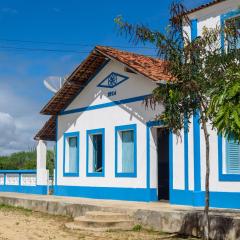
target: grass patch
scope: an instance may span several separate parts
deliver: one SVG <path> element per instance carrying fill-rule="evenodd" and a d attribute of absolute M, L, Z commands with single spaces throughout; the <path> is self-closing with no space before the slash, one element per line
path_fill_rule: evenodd
<path fill-rule="evenodd" d="M 61 215 L 55 215 L 44 212 L 35 211 L 33 210 L 18 206 L 13 206 L 5 204 L 0 204 L 0 211 L 10 212 L 14 212 L 25 215 L 26 216 L 31 216 L 33 215 L 38 217 L 42 217 L 46 219 L 55 219 L 63 222 L 68 221 L 72 221 L 73 219 L 72 217 Z"/>
<path fill-rule="evenodd" d="M 32 210 L 17 206 L 12 206 L 4 204 L 0 204 L 0 210 L 7 210 L 12 211 L 10 210 L 15 211 L 13 210 L 28 212 L 32 212 Z"/>
<path fill-rule="evenodd" d="M 132 230 L 133 231 L 134 231 L 138 232 L 142 230 L 144 228 L 139 224 L 138 224 L 134 226 Z"/>

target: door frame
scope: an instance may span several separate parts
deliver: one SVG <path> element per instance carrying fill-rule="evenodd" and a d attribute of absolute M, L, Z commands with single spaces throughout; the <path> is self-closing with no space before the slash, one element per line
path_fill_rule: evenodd
<path fill-rule="evenodd" d="M 151 187 L 150 170 L 151 159 L 150 150 L 150 137 L 151 129 L 154 127 L 163 127 L 164 125 L 162 121 L 150 121 L 146 123 L 146 187 L 148 195 L 147 201 L 158 201 L 157 188 L 152 191 Z M 173 134 L 170 128 L 169 131 L 169 202 L 171 202 L 171 194 L 173 187 L 173 140 Z M 157 161 L 157 159 L 154 160 Z"/>
<path fill-rule="evenodd" d="M 169 135 L 170 133 L 169 128 L 162 126 L 164 127 L 156 127 L 156 148 L 157 154 L 156 152 L 157 160 L 157 166 L 156 170 L 157 174 L 157 189 L 158 201 L 169 201 L 170 197 L 170 176 L 169 167 L 170 163 L 169 156 Z M 166 178 L 168 181 L 167 186 L 168 184 L 168 193 L 165 195 L 169 195 L 167 197 L 167 199 L 160 199 L 160 196 L 161 192 L 159 192 L 161 183 L 159 180 L 160 180 L 161 174 L 159 174 L 160 162 L 159 160 L 164 158 L 160 157 L 161 151 L 162 149 L 167 155 L 167 162 L 168 168 L 165 169 L 168 171 L 168 177 Z M 167 144 L 166 149 L 161 147 L 159 144 L 159 139 L 160 141 L 161 134 L 163 134 L 162 138 L 164 138 L 164 141 L 163 139 L 161 140 Z M 166 133 L 160 133 L 164 131 L 166 131 Z M 165 142 L 166 141 L 168 142 Z"/>

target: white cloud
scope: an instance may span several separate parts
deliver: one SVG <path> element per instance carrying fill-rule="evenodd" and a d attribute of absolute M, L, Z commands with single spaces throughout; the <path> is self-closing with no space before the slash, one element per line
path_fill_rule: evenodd
<path fill-rule="evenodd" d="M 53 94 L 44 87 L 42 81 L 49 76 L 65 76 L 65 74 L 71 72 L 74 68 L 73 66 L 77 65 L 82 57 L 78 55 L 66 55 L 56 57 L 52 55 L 47 55 L 43 57 L 32 57 L 32 55 L 17 53 L 0 53 L 0 112 L 2 116 L 4 113 L 4 124 L 6 124 L 6 119 L 12 125 L 8 126 L 8 131 L 0 132 L 0 155 L 9 154 L 18 151 L 28 150 L 29 147 L 32 147 L 36 144 L 33 138 L 42 126 L 49 116 L 44 116 L 39 113 L 41 109 L 48 100 Z M 9 114 L 7 119 L 5 114 Z M 0 15 L 2 13 L 0 7 Z M 3 127 L 2 121 L 0 123 Z M 3 126 L 7 129 L 6 125 Z M 12 67 L 14 62 L 14 68 Z M 51 146 L 50 142 L 48 146 Z"/>
<path fill-rule="evenodd" d="M 14 119 L 10 114 L 2 112 L 0 112 L 0 133 L 1 131 L 0 140 L 0 153 L 1 155 L 5 155 L 15 151 L 19 151 L 24 149 L 27 142 L 24 140 L 23 136 L 26 136 L 26 133 L 22 132 L 17 128 L 16 123 Z"/>
<path fill-rule="evenodd" d="M 38 104 L 31 101 L 24 96 L 20 96 L 4 86 L 0 86 L 0 155 L 6 155 L 10 154 L 14 152 L 27 150 L 30 148 L 34 147 L 36 143 L 33 139 L 34 136 L 37 132 L 42 126 L 46 118 L 46 117 L 39 115 L 39 108 Z"/>
<path fill-rule="evenodd" d="M 1 134 L 0 141 L 0 146 L 2 147 L 6 146 L 14 140 L 16 129 L 15 123 L 13 117 L 7 113 L 0 112 L 0 130 Z"/>

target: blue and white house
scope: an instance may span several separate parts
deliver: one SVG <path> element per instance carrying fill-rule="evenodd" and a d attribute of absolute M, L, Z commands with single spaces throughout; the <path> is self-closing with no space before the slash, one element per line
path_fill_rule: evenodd
<path fill-rule="evenodd" d="M 46 141 L 56 141 L 56 149 L 54 195 L 82 197 L 101 199 L 110 199 L 140 201 L 156 201 L 164 199 L 173 204 L 200 206 L 204 206 L 205 176 L 205 144 L 202 130 L 199 125 L 197 116 L 192 117 L 189 131 L 182 131 L 182 141 L 177 141 L 177 137 L 168 129 L 159 122 L 155 121 L 155 116 L 164 110 L 164 106 L 159 105 L 154 109 L 145 107 L 144 101 L 152 92 L 158 82 L 163 80 L 167 81 L 171 78 L 164 72 L 164 61 L 107 47 L 98 46 L 90 54 L 75 70 L 60 89 L 40 112 L 52 116 L 35 137 L 39 142 L 38 150 L 41 169 L 37 169 L 39 178 L 45 179 L 44 160 L 40 156 L 45 154 L 46 148 Z M 211 130 L 210 140 L 211 146 L 210 203 L 211 207 L 230 208 L 240 208 L 240 146 L 219 136 L 215 130 Z M 239 0 L 230 0 L 222 1 L 218 0 L 188 12 L 192 27 L 185 27 L 191 37 L 194 38 L 200 35 L 204 26 L 213 27 L 226 24 L 229 19 L 236 18 L 236 23 L 240 26 Z M 224 48 L 224 36 L 220 36 L 221 43 Z"/>

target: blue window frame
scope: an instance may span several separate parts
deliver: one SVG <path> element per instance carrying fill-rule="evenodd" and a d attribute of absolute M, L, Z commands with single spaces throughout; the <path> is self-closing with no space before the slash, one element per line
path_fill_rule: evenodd
<path fill-rule="evenodd" d="M 230 141 L 226 141 L 226 170 L 227 174 L 240 174 L 240 145 L 233 140 L 228 140 Z"/>
<path fill-rule="evenodd" d="M 219 180 L 222 181 L 240 181 L 240 145 L 232 141 L 225 140 L 222 136 L 218 136 L 218 148 L 219 168 Z"/>
<path fill-rule="evenodd" d="M 238 33 L 238 36 L 240 36 L 240 10 L 238 9 L 233 11 L 232 11 L 228 13 L 221 15 L 221 28 L 224 29 L 224 26 L 229 22 L 232 20 L 232 23 L 236 25 Z M 226 36 L 225 35 L 224 31 L 222 31 L 221 38 L 221 45 L 222 49 L 227 49 L 224 47 L 227 47 L 228 50 L 231 49 L 231 45 L 226 46 L 225 43 Z M 232 43 L 237 45 L 237 48 L 240 48 L 240 38 L 238 38 L 237 37 L 236 42 Z"/>
<path fill-rule="evenodd" d="M 79 154 L 80 140 L 80 136 L 79 132 L 71 132 L 67 133 L 64 133 L 64 145 L 63 164 L 63 176 L 66 177 L 70 177 L 79 176 Z"/>
<path fill-rule="evenodd" d="M 86 137 L 86 157 L 87 161 L 86 162 L 86 172 L 88 177 L 104 177 L 105 173 L 105 131 L 104 127 L 99 129 L 87 130 Z"/>
<path fill-rule="evenodd" d="M 130 124 L 132 125 L 116 126 L 115 129 L 115 176 L 118 177 L 137 177 L 137 139 L 136 124 Z"/>

